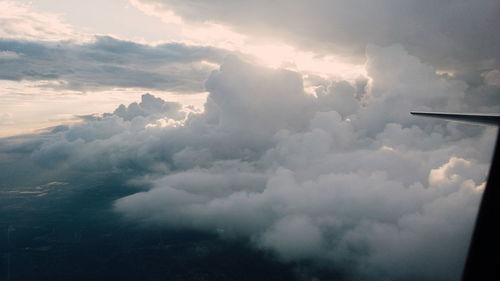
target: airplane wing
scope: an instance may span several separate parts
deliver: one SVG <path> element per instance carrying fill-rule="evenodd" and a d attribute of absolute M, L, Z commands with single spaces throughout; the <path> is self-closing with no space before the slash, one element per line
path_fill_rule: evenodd
<path fill-rule="evenodd" d="M 486 125 L 496 125 L 496 126 L 500 125 L 500 115 L 490 114 L 475 114 L 453 113 L 429 112 L 422 112 L 412 111 L 411 114 L 413 115 L 437 118 L 453 121 L 463 122 L 468 123 L 474 123 Z"/>
<path fill-rule="evenodd" d="M 486 186 L 483 194 L 478 213 L 472 238 L 470 244 L 466 261 L 462 277 L 462 281 L 473 281 L 477 280 L 488 281 L 500 280 L 500 129 L 497 138 L 493 157 Z M 500 126 L 500 115 L 471 114 L 451 113 L 417 112 L 411 112 L 412 115 L 431 117 L 462 122 L 483 124 Z"/>

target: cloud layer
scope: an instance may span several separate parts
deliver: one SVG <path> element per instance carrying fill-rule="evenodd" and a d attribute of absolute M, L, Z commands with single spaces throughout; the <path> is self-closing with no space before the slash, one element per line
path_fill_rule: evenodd
<path fill-rule="evenodd" d="M 434 68 L 409 55 L 400 45 L 384 48 L 372 46 L 366 52 L 369 81 L 361 86 L 344 81 L 331 81 L 316 88 L 316 97 L 305 92 L 301 75 L 292 71 L 267 69 L 231 56 L 206 80 L 206 88 L 210 93 L 203 113 L 186 114 L 180 105 L 144 94 L 141 102 L 119 107 L 115 112 L 92 118 L 72 127 L 60 127 L 45 135 L 28 142 L 3 141 L 2 152 L 27 151 L 33 161 L 54 170 L 78 172 L 97 179 L 110 173 L 121 175 L 144 190 L 118 200 L 113 207 L 126 218 L 146 224 L 171 226 L 217 233 L 223 238 L 247 238 L 256 248 L 269 251 L 284 261 L 307 261 L 339 271 L 345 280 L 374 279 L 399 280 L 456 280 L 460 273 L 493 146 L 494 130 L 410 117 L 408 113 L 411 109 L 458 110 L 475 110 L 472 106 L 463 104 L 466 87 L 465 82 L 437 76 Z"/>
<path fill-rule="evenodd" d="M 106 36 L 97 36 L 93 42 L 85 43 L 77 43 L 69 41 L 50 42 L 28 41 L 9 39 L 0 39 L 0 79 L 17 81 L 22 80 L 47 80 L 47 87 L 84 91 L 89 90 L 116 88 L 143 88 L 181 92 L 199 92 L 204 90 L 203 81 L 214 67 L 214 63 L 220 63 L 227 52 L 218 48 L 199 46 L 191 46 L 180 43 L 169 43 L 152 47 L 152 46 L 121 40 Z"/>
<path fill-rule="evenodd" d="M 485 0 L 470 2 L 457 0 L 442 2 L 410 0 L 400 1 L 379 1 L 375 3 L 369 0 L 341 1 L 318 0 L 314 1 L 224 1 L 139 0 L 146 4 L 154 4 L 156 8 L 175 12 L 186 20 L 202 23 L 207 22 L 223 23 L 245 34 L 256 34 L 285 40 L 309 49 L 351 55 L 362 58 L 365 46 L 369 44 L 388 45 L 397 43 L 402 45 L 412 53 L 437 67 L 448 69 L 458 65 L 477 68 L 498 66 L 500 43 L 498 37 L 494 35 L 500 26 L 500 21 L 497 16 L 500 6 L 496 0 Z"/>

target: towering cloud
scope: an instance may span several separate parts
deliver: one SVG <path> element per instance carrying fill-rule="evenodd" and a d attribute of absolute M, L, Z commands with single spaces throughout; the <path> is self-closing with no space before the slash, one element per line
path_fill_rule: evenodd
<path fill-rule="evenodd" d="M 465 96 L 464 101 L 483 112 L 498 112 L 500 89 L 495 81 L 495 75 L 500 69 L 500 39 L 495 35 L 500 28 L 500 20 L 497 15 L 500 10 L 500 4 L 496 0 L 466 1 L 456 0 L 440 2 L 412 0 L 394 1 L 387 0 L 374 2 L 369 0 L 339 1 L 320 0 L 310 1 L 224 1 L 135 0 L 133 5 L 156 10 L 155 15 L 177 15 L 185 21 L 195 25 L 220 24 L 233 31 L 246 35 L 248 42 L 259 41 L 284 42 L 295 48 L 311 51 L 317 55 L 332 55 L 339 59 L 360 64 L 364 62 L 366 49 L 372 44 L 383 46 L 400 45 L 411 54 L 440 72 L 443 77 L 466 82 L 462 91 Z"/>
<path fill-rule="evenodd" d="M 342 116 L 301 91 L 296 77 L 287 72 L 266 70 L 255 71 L 255 67 L 230 59 L 223 64 L 220 71 L 212 73 L 207 83 L 210 94 L 205 117 L 213 117 L 196 125 L 205 127 L 210 120 L 210 131 L 196 129 L 198 138 L 223 134 L 237 153 L 222 155 L 213 143 L 200 147 L 188 146 L 174 155 L 174 159 L 209 157 L 213 162 L 184 161 L 184 168 L 152 182 L 152 189 L 123 198 L 116 202 L 116 209 L 131 219 L 203 230 L 218 233 L 223 237 L 243 236 L 249 238 L 258 248 L 271 250 L 284 260 L 311 259 L 344 272 L 346 278 L 384 278 L 410 280 L 452 280 L 459 277 L 489 158 L 477 144 L 466 149 L 466 144 L 493 140 L 493 131 L 485 131 L 478 136 L 469 137 L 456 126 L 409 118 L 408 111 L 412 104 L 453 106 L 460 97 L 461 83 L 444 80 L 433 74 L 432 68 L 422 64 L 398 47 L 383 49 L 374 46 L 368 53 L 369 75 L 373 80 L 367 93 L 366 105 L 352 109 L 348 119 Z M 254 135 L 268 135 L 268 140 L 252 150 L 261 139 L 240 139 L 247 131 Z M 335 96 L 337 88 L 345 100 L 346 92 L 334 84 L 330 92 Z M 307 124 L 299 127 L 288 127 L 286 120 L 294 120 L 294 124 Z M 290 92 L 290 98 L 281 99 L 281 90 Z M 298 97 L 303 100 L 300 107 L 292 107 Z M 194 122 L 187 124 L 183 129 L 194 129 Z M 274 91 L 265 91 L 272 84 Z M 426 91 L 431 91 L 433 95 L 424 96 Z M 245 112 L 260 114 L 255 117 Z M 281 110 L 277 118 L 275 110 Z M 247 100 L 240 97 L 243 92 Z"/>

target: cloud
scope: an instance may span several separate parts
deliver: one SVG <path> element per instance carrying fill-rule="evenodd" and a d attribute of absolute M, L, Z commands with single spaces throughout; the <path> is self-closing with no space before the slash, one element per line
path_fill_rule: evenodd
<path fill-rule="evenodd" d="M 497 14 L 499 6 L 497 1 L 487 0 L 476 2 L 451 1 L 438 3 L 414 0 L 373 2 L 364 0 L 350 1 L 272 1 L 216 1 L 140 0 L 140 2 L 153 5 L 159 10 L 172 11 L 185 20 L 199 23 L 210 22 L 225 24 L 242 33 L 282 39 L 306 48 L 329 53 L 341 53 L 362 58 L 366 44 L 390 45 L 401 44 L 413 54 L 438 67 L 447 69 L 467 65 L 474 68 L 490 67 L 499 63 L 498 51 L 500 42 L 496 36 L 492 36 L 500 26 Z"/>
<path fill-rule="evenodd" d="M 246 42 L 273 42 L 277 44 L 286 44 L 297 49 L 313 52 L 317 58 L 323 56 L 323 62 L 327 61 L 328 56 L 334 56 L 336 61 L 350 62 L 359 65 L 363 63 L 365 50 L 369 45 L 389 46 L 399 44 L 412 55 L 439 70 L 467 83 L 469 87 L 465 92 L 469 104 L 480 104 L 482 112 L 498 112 L 498 107 L 491 109 L 485 100 L 498 99 L 500 89 L 490 86 L 494 78 L 483 80 L 483 73 L 493 71 L 500 68 L 500 39 L 495 35 L 500 28 L 500 20 L 497 16 L 500 6 L 496 0 L 486 0 L 467 2 L 456 0 L 437 3 L 430 1 L 407 0 L 401 1 L 381 1 L 375 2 L 367 0 L 343 1 L 317 0 L 313 1 L 240 1 L 190 1 L 168 0 L 134 0 L 135 6 L 147 6 L 154 7 L 156 15 L 170 15 L 181 19 L 184 23 L 193 25 L 220 24 L 235 33 L 246 36 Z M 322 71 L 327 72 L 337 68 L 332 63 Z M 333 73 L 348 73 L 344 69 Z M 279 52 L 274 57 L 279 56 Z"/>
<path fill-rule="evenodd" d="M 366 52 L 368 82 L 357 85 L 347 81 L 327 81 L 324 88 L 318 88 L 317 96 L 306 93 L 300 74 L 288 70 L 263 68 L 230 56 L 207 79 L 206 88 L 209 92 L 204 112 L 185 114 L 179 105 L 144 94 L 141 101 L 70 127 L 58 128 L 49 133 L 26 140 L 11 138 L 0 143 L 0 153 L 29 153 L 29 160 L 63 174 L 69 171 L 85 175 L 84 180 L 94 180 L 113 175 L 137 187 L 137 192 L 114 201 L 114 210 L 127 219 L 147 225 L 159 225 L 215 233 L 223 239 L 239 238 L 249 241 L 255 248 L 270 252 L 285 261 L 304 261 L 339 272 L 343 280 L 377 279 L 398 280 L 456 280 L 460 274 L 491 155 L 496 130 L 415 118 L 409 115 L 409 109 L 476 109 L 471 105 L 464 105 L 466 82 L 435 75 L 435 69 L 409 54 L 400 45 L 384 48 L 372 46 Z"/>
<path fill-rule="evenodd" d="M 486 84 L 489 85 L 500 87 L 500 71 L 499 69 L 495 69 L 488 72 L 483 75 Z"/>
<path fill-rule="evenodd" d="M 12 115 L 7 113 L 2 113 L 0 116 L 0 125 L 8 124 L 12 124 Z"/>
<path fill-rule="evenodd" d="M 219 125 L 229 130 L 249 132 L 253 134 L 268 133 L 272 134 L 281 129 L 288 129 L 297 130 L 304 127 L 306 122 L 312 114 L 313 97 L 304 94 L 301 76 L 297 73 L 285 70 L 274 71 L 262 67 L 252 66 L 235 57 L 229 57 L 219 70 L 212 72 L 206 83 L 206 87 L 210 94 L 206 109 L 208 115 L 217 114 Z"/>
<path fill-rule="evenodd" d="M 142 95 L 141 103 L 133 103 L 128 106 L 121 105 L 112 113 L 115 115 L 120 117 L 124 120 L 131 120 L 139 116 L 155 116 L 159 115 L 159 119 L 165 115 L 176 120 L 180 120 L 184 118 L 185 114 L 179 110 L 183 109 L 180 104 L 172 102 L 166 102 L 149 94 Z"/>
<path fill-rule="evenodd" d="M 84 36 L 76 32 L 68 25 L 63 22 L 59 16 L 55 14 L 35 12 L 31 9 L 30 5 L 20 3 L 14 1 L 4 0 L 0 2 L 0 37 L 4 38 L 26 40 L 55 41 L 66 40 L 82 40 Z"/>
<path fill-rule="evenodd" d="M 19 58 L 19 54 L 15 53 L 17 52 L 5 51 L 1 51 L 0 54 L 0 60 L 8 60 L 17 59 Z"/>
<path fill-rule="evenodd" d="M 93 42 L 85 43 L 78 43 L 63 41 L 49 43 L 45 42 L 4 39 L 0 39 L 0 49 L 4 57 L 8 54 L 8 58 L 0 59 L 0 79 L 7 80 L 48 80 L 46 86 L 61 89 L 84 90 L 118 88 L 143 88 L 184 92 L 196 92 L 203 91 L 203 81 L 213 68 L 213 64 L 220 63 L 227 52 L 216 48 L 200 46 L 191 46 L 180 43 L 168 43 L 156 46 L 150 46 L 121 40 L 106 36 L 97 36 Z"/>
<path fill-rule="evenodd" d="M 280 220 L 272 226 L 269 230 L 264 233 L 260 239 L 260 243 L 262 247 L 273 249 L 282 255 L 286 259 L 292 259 L 317 256 L 322 250 L 325 245 L 324 244 L 323 235 L 320 229 L 305 216 L 296 216 L 292 217 L 286 217 Z"/>

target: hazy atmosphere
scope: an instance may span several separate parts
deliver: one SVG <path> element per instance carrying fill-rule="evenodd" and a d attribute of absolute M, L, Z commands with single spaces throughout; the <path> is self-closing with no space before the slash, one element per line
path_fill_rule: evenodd
<path fill-rule="evenodd" d="M 459 280 L 493 151 L 496 128 L 410 116 L 412 110 L 445 112 L 500 113 L 500 3 L 495 0 L 463 1 L 368 1 L 153 0 L 23 1 L 0 0 L 0 232 L 0 280 L 346 280 L 454 281 Z"/>

